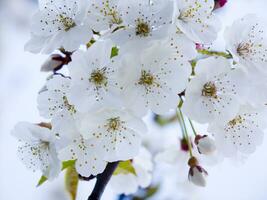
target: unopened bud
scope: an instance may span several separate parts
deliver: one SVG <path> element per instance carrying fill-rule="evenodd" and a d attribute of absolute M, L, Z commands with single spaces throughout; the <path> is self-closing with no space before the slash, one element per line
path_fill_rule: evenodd
<path fill-rule="evenodd" d="M 45 62 L 41 67 L 41 71 L 45 72 L 56 71 L 60 70 L 63 66 L 63 65 L 68 64 L 71 60 L 71 56 L 70 58 L 71 53 L 66 53 L 65 56 L 63 56 L 60 54 L 52 54 Z"/>
<path fill-rule="evenodd" d="M 197 146 L 198 150 L 200 154 L 204 154 L 209 155 L 215 152 L 216 148 L 216 147 L 215 143 L 213 139 L 206 135 L 202 136 L 201 135 L 197 135 L 195 138 L 195 143 Z"/>
<path fill-rule="evenodd" d="M 203 168 L 200 166 L 196 166 L 194 167 L 190 167 L 189 173 L 188 176 L 189 181 L 196 185 L 201 187 L 205 187 L 206 185 L 206 178 L 208 175 L 207 171 Z"/>

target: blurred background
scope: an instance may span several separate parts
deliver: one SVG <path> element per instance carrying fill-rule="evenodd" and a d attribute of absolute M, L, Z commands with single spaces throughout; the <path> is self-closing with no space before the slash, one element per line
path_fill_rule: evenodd
<path fill-rule="evenodd" d="M 46 183 L 38 189 L 36 186 L 41 174 L 30 172 L 23 166 L 16 156 L 17 144 L 17 140 L 10 135 L 10 131 L 18 121 L 40 122 L 41 118 L 39 116 L 36 103 L 37 94 L 39 90 L 45 82 L 47 74 L 40 72 L 40 67 L 47 57 L 43 55 L 34 55 L 24 51 L 24 44 L 29 38 L 29 24 L 31 16 L 37 8 L 37 0 L 0 0 L 0 189 L 0 200 L 13 200 L 17 199 L 26 200 L 68 200 L 69 196 L 65 193 L 64 186 L 64 174 L 54 181 Z M 226 200 L 267 200 L 267 137 L 265 140 L 255 153 L 243 162 L 234 162 L 227 160 L 220 164 L 209 168 L 209 175 L 208 186 L 204 189 L 193 188 L 188 191 L 178 185 L 165 186 L 167 193 L 172 194 L 174 200 Z M 266 0 L 228 0 L 227 5 L 223 8 L 216 11 L 224 25 L 229 25 L 236 19 L 250 13 L 255 13 L 267 23 L 267 4 Z M 177 131 L 177 127 L 170 126 L 161 128 L 151 123 L 149 126 L 151 138 L 160 134 L 166 135 Z M 79 186 L 77 200 L 85 200 L 89 194 L 95 181 L 91 182 L 80 182 Z M 108 200 L 117 199 L 108 187 L 104 194 L 103 200 Z M 223 49 L 223 43 L 221 38 L 222 33 L 213 48 L 217 50 Z M 164 197 L 156 196 L 151 199 L 160 200 L 167 200 L 170 198 Z M 181 192 L 186 194 L 182 197 L 178 197 Z M 198 127 L 198 130 L 205 130 L 204 127 Z"/>

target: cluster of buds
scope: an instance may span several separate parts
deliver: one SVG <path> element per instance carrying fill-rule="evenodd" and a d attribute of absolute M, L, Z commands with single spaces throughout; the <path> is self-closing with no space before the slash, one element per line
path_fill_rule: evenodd
<path fill-rule="evenodd" d="M 198 161 L 197 158 L 193 157 L 191 157 L 188 162 L 189 168 L 190 166 L 188 177 L 189 181 L 196 185 L 201 187 L 205 187 L 206 185 L 206 178 L 208 175 L 207 171 L 202 167 L 200 166 Z"/>

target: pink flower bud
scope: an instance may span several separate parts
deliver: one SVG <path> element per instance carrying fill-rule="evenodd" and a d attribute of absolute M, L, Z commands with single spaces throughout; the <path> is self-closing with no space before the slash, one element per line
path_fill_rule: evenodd
<path fill-rule="evenodd" d="M 214 153 L 214 152 L 216 149 L 215 141 L 213 139 L 206 135 L 202 136 L 201 135 L 197 135 L 195 138 L 195 143 L 197 146 L 199 153 L 202 154 L 210 155 L 210 154 Z"/>

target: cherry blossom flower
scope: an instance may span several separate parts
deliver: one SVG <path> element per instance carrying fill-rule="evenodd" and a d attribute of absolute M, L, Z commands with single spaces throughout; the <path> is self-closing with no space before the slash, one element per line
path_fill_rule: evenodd
<path fill-rule="evenodd" d="M 86 12 L 86 1 L 80 0 L 39 0 L 39 9 L 37 13 L 33 16 L 33 20 L 31 28 L 31 38 L 29 42 L 25 45 L 25 50 L 35 53 L 43 53 L 48 54 L 55 50 L 59 48 L 63 48 L 68 51 L 72 51 L 78 49 L 81 44 L 86 44 L 90 39 L 92 35 L 91 29 L 83 24 L 84 19 Z"/>
<path fill-rule="evenodd" d="M 266 73 L 267 55 L 267 39 L 266 34 L 264 31 L 265 29 L 255 15 L 251 14 L 235 21 L 231 27 L 226 28 L 225 33 L 226 49 L 230 51 L 233 56 L 235 61 L 241 63 L 249 70 L 250 74 L 255 74 L 255 70 L 260 70 Z"/>
<path fill-rule="evenodd" d="M 131 0 L 127 1 L 121 0 L 117 3 L 121 11 L 121 19 L 123 23 L 124 28 L 117 31 L 113 34 L 112 39 L 119 45 L 123 45 L 128 44 L 132 50 L 135 46 L 140 50 L 139 45 L 145 45 L 152 40 L 163 38 L 168 36 L 167 32 L 168 33 L 172 23 L 173 11 L 173 3 L 171 0 L 161 1 L 154 1 L 153 3 L 149 1 L 137 0 Z"/>
<path fill-rule="evenodd" d="M 72 142 L 67 146 L 59 151 L 59 156 L 60 160 L 65 161 L 72 160 L 76 160 L 75 165 L 75 167 L 78 173 L 83 176 L 88 177 L 91 175 L 96 175 L 103 172 L 106 166 L 107 162 L 102 159 L 102 155 L 100 150 L 99 152 L 98 144 L 99 145 L 97 141 L 93 139 L 87 140 L 80 136 L 75 137 Z"/>
<path fill-rule="evenodd" d="M 20 144 L 18 148 L 18 155 L 21 160 L 25 165 L 28 168 L 34 171 L 40 170 L 44 176 L 51 180 L 55 178 L 59 173 L 61 169 L 61 164 L 58 158 L 55 143 L 56 139 L 49 128 L 25 122 L 21 122 L 17 124 L 12 132 L 13 135 L 19 139 Z"/>
<path fill-rule="evenodd" d="M 113 191 L 118 194 L 125 194 L 127 195 L 135 193 L 138 189 L 139 187 L 144 188 L 148 187 L 150 184 L 152 180 L 152 173 L 153 165 L 152 160 L 151 162 L 152 157 L 149 151 L 144 148 L 141 148 L 140 151 L 139 155 L 133 158 L 132 161 L 132 165 L 134 169 L 136 174 L 131 173 L 127 172 L 114 175 L 112 177 L 110 184 Z"/>
<path fill-rule="evenodd" d="M 245 81 L 246 74 L 239 68 L 232 70 L 230 61 L 222 57 L 211 57 L 198 61 L 195 70 L 196 76 L 192 79 L 187 88 L 185 98 L 186 99 L 182 108 L 185 114 L 190 118 L 200 123 L 207 123 L 212 121 L 218 119 L 222 121 L 226 121 L 230 119 L 236 115 L 239 110 L 240 105 L 243 101 L 241 100 L 246 94 L 245 84 L 242 82 Z"/>
<path fill-rule="evenodd" d="M 83 118 L 80 125 L 81 129 L 81 133 L 85 139 L 89 139 L 93 138 L 99 142 L 98 148 L 104 152 L 103 159 L 107 161 L 112 162 L 120 160 L 127 160 L 131 159 L 135 156 L 138 155 L 141 143 L 141 135 L 146 133 L 146 127 L 142 120 L 136 117 L 126 110 L 124 110 L 113 108 L 103 108 L 95 113 L 89 114 Z"/>
<path fill-rule="evenodd" d="M 178 94 L 182 92 L 186 88 L 191 71 L 191 67 L 189 62 L 177 59 L 171 49 L 161 45 L 156 44 L 142 53 L 140 60 L 135 57 L 139 56 L 131 55 L 125 56 L 122 62 L 124 67 L 121 75 L 124 79 L 122 84 L 124 88 L 123 93 L 124 100 L 127 107 L 131 108 L 131 110 L 139 115 L 145 114 L 149 109 L 158 114 L 165 114 L 172 109 L 175 109 L 178 104 L 179 100 Z"/>
<path fill-rule="evenodd" d="M 68 66 L 71 78 L 71 83 L 69 99 L 72 104 L 74 104 L 78 111 L 82 112 L 86 112 L 90 110 L 96 110 L 105 104 L 115 104 L 119 103 L 119 98 L 116 98 L 121 90 L 122 89 L 119 85 L 118 68 L 119 64 L 115 60 L 110 58 L 113 45 L 110 41 L 106 41 L 102 42 L 99 41 L 87 50 L 86 52 L 82 51 L 78 51 L 74 53 L 72 57 L 72 62 Z"/>
<path fill-rule="evenodd" d="M 264 130 L 266 127 L 266 108 L 256 108 L 249 106 L 242 106 L 239 112 L 230 120 L 226 124 L 219 121 L 215 123 L 210 124 L 208 131 L 214 135 L 216 142 L 218 150 L 219 151 L 226 156 L 232 156 L 239 152 L 245 154 L 250 154 L 254 152 L 257 146 L 261 144 L 263 139 Z"/>
<path fill-rule="evenodd" d="M 219 21 L 216 16 L 212 13 L 214 6 L 214 0 L 176 0 L 177 12 L 176 20 L 176 24 L 181 31 L 185 34 L 192 40 L 197 43 L 203 44 L 210 43 L 216 39 L 219 30 L 221 26 Z"/>

